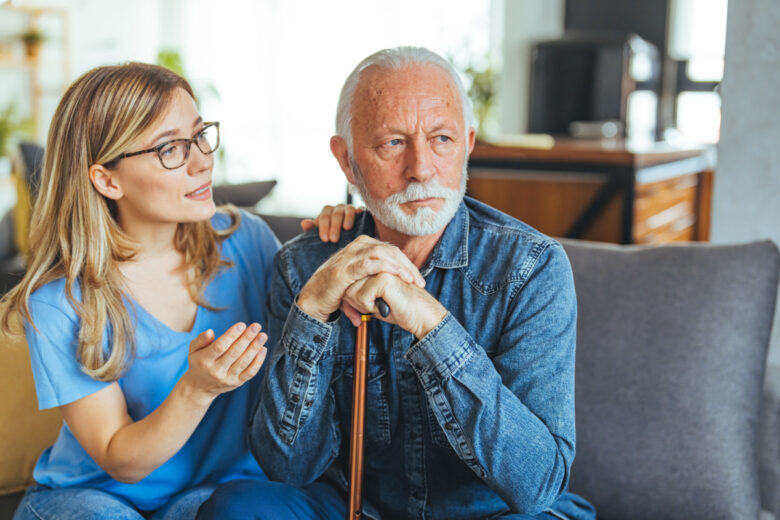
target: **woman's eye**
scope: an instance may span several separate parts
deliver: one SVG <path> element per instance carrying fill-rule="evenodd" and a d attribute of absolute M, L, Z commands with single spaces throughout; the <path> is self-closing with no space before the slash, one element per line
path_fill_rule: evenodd
<path fill-rule="evenodd" d="M 163 156 L 171 156 L 175 155 L 178 151 L 178 144 L 170 144 L 161 149 L 159 153 Z"/>

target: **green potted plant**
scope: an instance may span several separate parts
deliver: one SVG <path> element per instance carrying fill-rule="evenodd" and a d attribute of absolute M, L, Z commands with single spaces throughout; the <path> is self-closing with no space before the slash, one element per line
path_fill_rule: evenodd
<path fill-rule="evenodd" d="M 25 32 L 21 34 L 20 39 L 24 43 L 26 55 L 30 58 L 36 58 L 39 54 L 41 45 L 46 40 L 46 36 L 39 28 L 32 26 L 25 31 Z"/>
<path fill-rule="evenodd" d="M 13 139 L 19 136 L 24 136 L 31 137 L 34 133 L 34 123 L 32 119 L 21 119 L 17 116 L 14 104 L 8 106 L 4 109 L 0 110 L 0 177 L 10 173 L 11 165 L 11 144 Z"/>
<path fill-rule="evenodd" d="M 488 66 L 482 69 L 477 69 L 474 65 L 470 65 L 465 68 L 464 73 L 472 81 L 467 92 L 472 101 L 474 111 L 478 124 L 477 138 L 481 140 L 487 140 L 498 131 L 498 125 L 495 112 L 496 107 L 498 75 L 492 67 Z"/>

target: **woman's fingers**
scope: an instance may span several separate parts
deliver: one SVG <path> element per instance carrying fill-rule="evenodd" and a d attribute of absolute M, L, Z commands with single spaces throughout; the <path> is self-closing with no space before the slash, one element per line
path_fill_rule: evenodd
<path fill-rule="evenodd" d="M 189 345 L 189 352 L 191 353 L 199 350 L 206 347 L 214 341 L 214 333 L 212 329 L 207 330 L 202 332 L 191 341 Z"/>
<path fill-rule="evenodd" d="M 316 218 L 317 225 L 319 229 L 319 234 L 320 240 L 324 242 L 328 242 L 329 238 L 329 229 L 331 216 L 334 210 L 333 206 L 325 205 L 320 213 Z"/>
<path fill-rule="evenodd" d="M 228 348 L 224 349 L 221 355 L 215 361 L 222 373 L 226 373 L 236 360 L 238 360 L 250 344 L 260 332 L 262 327 L 257 323 L 252 323 L 250 326 L 245 328 L 237 337 L 229 332 L 225 334 L 232 341 Z"/>
<path fill-rule="evenodd" d="M 246 325 L 242 322 L 238 322 L 232 326 L 224 333 L 215 340 L 208 346 L 207 355 L 206 357 L 212 362 L 220 357 L 228 350 L 235 340 L 239 338 L 246 328 Z"/>
<path fill-rule="evenodd" d="M 344 224 L 346 210 L 344 204 L 339 204 L 334 208 L 330 215 L 328 233 L 328 240 L 334 243 L 338 242 L 341 232 L 343 222 Z M 324 222 L 322 227 L 325 227 Z"/>
<path fill-rule="evenodd" d="M 355 221 L 355 215 L 362 212 L 362 208 L 357 208 L 347 204 L 339 204 L 335 206 L 325 205 L 319 215 L 313 219 L 305 219 L 301 221 L 301 227 L 304 232 L 318 226 L 320 240 L 324 242 L 330 242 L 337 243 L 340 237 L 342 230 L 352 229 Z"/>
<path fill-rule="evenodd" d="M 234 378 L 238 377 L 245 369 L 249 367 L 257 355 L 264 347 L 265 343 L 267 340 L 267 334 L 261 333 L 256 336 L 238 358 L 233 363 L 228 370 L 227 375 Z"/>
<path fill-rule="evenodd" d="M 345 212 L 344 216 L 343 227 L 344 230 L 348 230 L 352 229 L 355 221 L 355 217 L 358 212 L 358 209 L 348 204 L 345 208 Z"/>
<path fill-rule="evenodd" d="M 237 376 L 241 384 L 242 384 L 256 375 L 262 366 L 267 356 L 267 348 L 263 346 L 259 350 L 250 364 Z"/>
<path fill-rule="evenodd" d="M 317 226 L 317 224 L 315 220 L 314 219 L 310 219 L 306 218 L 308 219 L 303 219 L 300 224 L 302 231 L 306 232 L 307 231 Z"/>

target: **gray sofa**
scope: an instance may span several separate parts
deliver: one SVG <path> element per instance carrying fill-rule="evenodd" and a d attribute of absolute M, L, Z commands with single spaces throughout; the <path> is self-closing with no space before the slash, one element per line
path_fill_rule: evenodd
<path fill-rule="evenodd" d="M 574 270 L 579 307 L 576 394 L 578 444 L 570 488 L 593 501 L 602 520 L 757 519 L 761 508 L 776 516 L 780 507 L 780 368 L 769 368 L 764 386 L 765 361 L 777 291 L 780 262 L 777 247 L 770 242 L 726 246 L 690 245 L 646 248 L 563 241 Z M 283 241 L 297 234 L 299 218 L 270 217 L 266 220 Z M 0 519 L 10 517 L 19 494 L 0 499 Z"/>
<path fill-rule="evenodd" d="M 765 363 L 778 287 L 779 249 L 771 242 L 719 246 L 702 244 L 646 248 L 563 241 L 573 267 L 579 308 L 576 378 L 577 450 L 570 487 L 593 502 L 601 519 L 686 519 L 758 519 L 760 509 L 777 516 L 780 493 L 780 422 L 778 418 L 779 373 L 775 367 L 768 371 L 762 400 Z"/>

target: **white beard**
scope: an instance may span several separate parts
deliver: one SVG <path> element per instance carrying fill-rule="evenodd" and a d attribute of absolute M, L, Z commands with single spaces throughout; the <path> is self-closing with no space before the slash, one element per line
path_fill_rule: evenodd
<path fill-rule="evenodd" d="M 352 157 L 350 163 L 355 180 L 355 185 L 372 216 L 389 228 L 408 236 L 424 236 L 436 233 L 444 229 L 456 213 L 460 203 L 465 194 L 467 179 L 467 161 L 464 162 L 459 189 L 452 189 L 444 187 L 435 179 L 425 183 L 414 182 L 409 184 L 405 190 L 391 195 L 381 200 L 376 199 L 370 195 L 364 182 L 362 173 Z M 428 207 L 419 208 L 412 214 L 408 214 L 401 208 L 401 204 L 412 201 L 432 197 L 444 199 L 442 206 L 438 211 Z"/>

